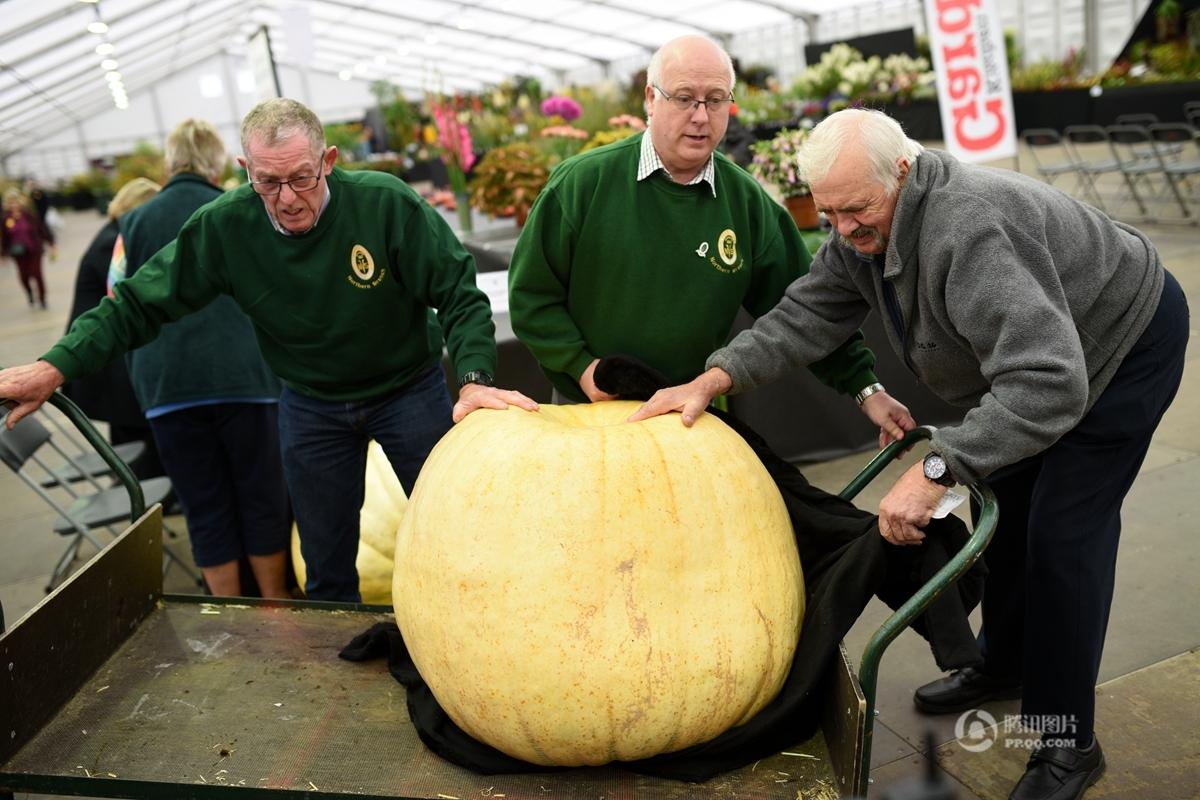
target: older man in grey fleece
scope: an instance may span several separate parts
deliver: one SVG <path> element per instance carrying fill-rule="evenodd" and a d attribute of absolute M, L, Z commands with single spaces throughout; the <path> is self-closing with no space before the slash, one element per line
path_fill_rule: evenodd
<path fill-rule="evenodd" d="M 1025 724 L 1044 734 L 1011 798 L 1077 798 L 1104 772 L 1104 757 L 1093 733 L 1095 684 L 1113 591 L 1121 506 L 1148 448 L 1152 434 L 1179 386 L 1188 334 L 1188 311 L 1182 291 L 1144 235 L 1042 183 L 1012 172 L 967 165 L 908 139 L 894 121 L 880 112 L 847 109 L 817 125 L 799 160 L 819 206 L 836 229 L 836 238 L 817 251 L 810 274 L 794 282 L 776 308 L 708 359 L 708 370 L 691 383 L 659 392 L 630 419 L 679 410 L 688 426 L 717 393 L 746 391 L 825 355 L 859 326 L 872 308 L 882 315 L 893 349 L 925 384 L 947 401 L 969 408 L 962 423 L 936 432 L 929 455 L 904 473 L 880 504 L 880 532 L 891 544 L 916 544 L 944 492 L 956 482 L 987 481 L 998 497 L 1001 523 L 986 557 L 991 571 L 983 598 L 982 663 L 917 689 L 914 702 L 925 713 L 962 712 L 990 699 L 1021 696 Z"/>

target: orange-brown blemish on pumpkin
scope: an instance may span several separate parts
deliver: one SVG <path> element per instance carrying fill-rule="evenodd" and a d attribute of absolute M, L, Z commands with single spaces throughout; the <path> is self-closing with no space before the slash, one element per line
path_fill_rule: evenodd
<path fill-rule="evenodd" d="M 630 558 L 618 564 L 617 572 L 621 575 L 625 596 L 625 605 L 630 628 L 637 639 L 648 634 L 648 624 L 646 615 L 641 611 L 635 596 L 633 578 L 635 559 Z"/>

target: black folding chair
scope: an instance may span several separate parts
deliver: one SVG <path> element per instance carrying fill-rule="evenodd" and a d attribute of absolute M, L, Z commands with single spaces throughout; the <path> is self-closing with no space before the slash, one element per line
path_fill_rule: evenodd
<path fill-rule="evenodd" d="M 1049 128 L 1033 128 L 1021 132 L 1020 136 L 1029 149 L 1037 172 L 1046 183 L 1053 185 L 1055 180 L 1064 175 L 1074 175 L 1077 189 L 1080 185 L 1079 165 L 1064 148 L 1062 137 L 1056 130 Z"/>
<path fill-rule="evenodd" d="M 1155 192 L 1154 181 L 1156 177 L 1162 179 L 1157 191 L 1160 197 L 1166 190 L 1166 179 L 1161 159 L 1147 128 L 1137 124 L 1110 125 L 1105 129 L 1113 156 L 1119 165 L 1132 195 L 1147 220 L 1152 219 L 1138 187 L 1139 183 L 1152 192 Z"/>
<path fill-rule="evenodd" d="M 1158 123 L 1148 127 L 1148 131 L 1153 143 L 1160 150 L 1159 157 L 1170 188 L 1179 206 L 1184 218 L 1195 224 L 1200 221 L 1189 205 L 1189 201 L 1196 201 L 1198 190 L 1194 182 L 1200 174 L 1200 135 L 1195 128 L 1185 123 Z M 1179 147 L 1183 153 L 1180 157 L 1168 160 L 1161 152 L 1169 147 Z"/>
<path fill-rule="evenodd" d="M 1122 163 L 1114 156 L 1107 131 L 1100 125 L 1073 125 L 1064 130 L 1064 137 L 1067 150 L 1078 164 L 1084 188 L 1095 202 L 1097 208 L 1112 215 L 1104 203 L 1098 188 L 1098 182 L 1105 175 L 1112 174 L 1121 176 L 1132 197 L 1136 200 L 1143 216 L 1148 212 L 1139 197 L 1129 175 L 1122 169 Z"/>
<path fill-rule="evenodd" d="M 53 526 L 53 532 L 69 538 L 68 546 L 53 568 L 45 591 L 49 592 L 66 575 L 82 541 L 86 540 L 99 550 L 104 547 L 95 533 L 106 528 L 114 537 L 120 532 L 114 526 L 131 518 L 129 494 L 123 486 L 102 487 L 66 449 L 58 445 L 49 429 L 39 421 L 40 412 L 25 418 L 10 430 L 4 424 L 5 413 L 0 419 L 0 459 L 28 486 L 60 516 Z M 163 502 L 172 492 L 169 478 L 159 477 L 142 481 L 141 485 L 147 506 Z M 58 474 L 77 473 L 85 477 L 77 482 L 59 480 L 46 462 L 45 451 L 54 451 L 66 464 Z M 199 574 L 164 547 L 164 574 L 173 562 L 199 583 Z M 164 525 L 164 529 L 172 538 L 178 535 Z"/>
<path fill-rule="evenodd" d="M 1195 129 L 1200 130 L 1200 101 L 1190 101 L 1184 103 L 1183 108 L 1184 116 L 1188 124 Z"/>

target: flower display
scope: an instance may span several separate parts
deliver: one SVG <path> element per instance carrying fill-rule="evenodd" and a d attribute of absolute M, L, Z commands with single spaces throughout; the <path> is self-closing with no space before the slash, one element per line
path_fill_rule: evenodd
<path fill-rule="evenodd" d="M 540 131 L 540 135 L 547 138 L 556 137 L 585 140 L 588 138 L 588 133 L 584 130 L 567 125 L 558 125 L 544 128 Z"/>
<path fill-rule="evenodd" d="M 572 98 L 560 95 L 555 95 L 547 98 L 541 103 L 541 113 L 545 116 L 557 116 L 568 122 L 578 119 L 582 113 L 582 106 Z"/>
<path fill-rule="evenodd" d="M 810 129 L 802 127 L 795 129 L 783 129 L 773 139 L 756 142 L 750 147 L 753 155 L 750 167 L 750 172 L 766 183 L 775 185 L 783 198 L 806 196 L 811 193 L 809 186 L 800 176 L 796 169 L 795 156 L 808 136 Z"/>
<path fill-rule="evenodd" d="M 519 224 L 523 221 L 538 194 L 548 179 L 552 165 L 548 156 L 530 142 L 517 142 L 493 149 L 486 154 L 477 168 L 471 182 L 471 203 L 483 212 L 496 216 L 516 215 Z"/>
<path fill-rule="evenodd" d="M 540 145 L 555 164 L 579 152 L 582 145 L 589 137 L 588 131 L 569 125 L 554 125 L 540 129 Z"/>
<path fill-rule="evenodd" d="M 466 193 L 466 174 L 474 164 L 475 160 L 471 136 L 467 122 L 467 112 L 457 112 L 451 102 L 436 100 L 430 100 L 430 112 L 433 117 L 440 157 L 447 169 L 453 191 L 457 194 Z"/>
<path fill-rule="evenodd" d="M 612 128 L 629 128 L 635 131 L 642 131 L 646 130 L 646 124 L 644 120 L 629 114 L 623 114 L 608 118 L 608 125 Z"/>

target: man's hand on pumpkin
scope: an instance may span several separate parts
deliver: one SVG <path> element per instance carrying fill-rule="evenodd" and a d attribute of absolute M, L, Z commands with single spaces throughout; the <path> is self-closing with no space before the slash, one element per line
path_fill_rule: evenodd
<path fill-rule="evenodd" d="M 880 503 L 879 510 L 879 528 L 882 536 L 890 543 L 900 545 L 918 544 L 926 537 L 923 529 L 929 522 L 947 488 L 925 478 L 922 462 L 917 462 L 904 472 Z"/>
<path fill-rule="evenodd" d="M 903 439 L 905 432 L 913 430 L 917 425 L 908 408 L 884 391 L 879 391 L 868 396 L 859 407 L 879 429 L 879 446 L 881 450 L 893 441 Z"/>
<path fill-rule="evenodd" d="M 732 379 L 724 370 L 714 367 L 687 384 L 667 388 L 658 391 L 628 418 L 627 422 L 635 422 L 679 410 L 684 425 L 690 428 L 716 395 L 727 392 L 732 386 Z"/>
<path fill-rule="evenodd" d="M 607 393 L 597 387 L 595 383 L 594 376 L 595 370 L 601 359 L 596 358 L 592 361 L 581 375 L 579 380 L 579 384 L 581 389 L 591 402 L 598 402 L 618 399 L 616 395 Z"/>
<path fill-rule="evenodd" d="M 514 405 L 529 411 L 538 411 L 538 403 L 516 390 L 509 390 L 472 383 L 468 383 L 460 388 L 458 400 L 451 411 L 454 424 L 460 422 L 470 413 L 481 408 L 502 410 Z"/>

